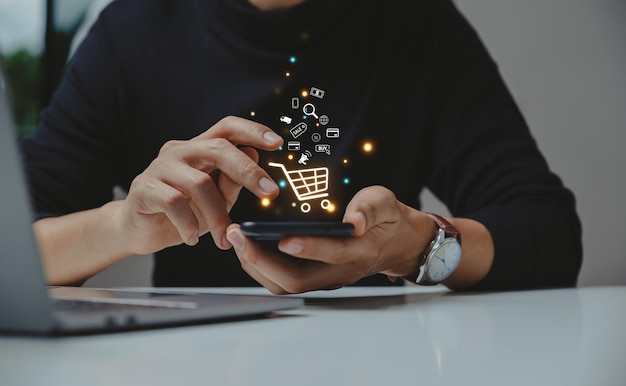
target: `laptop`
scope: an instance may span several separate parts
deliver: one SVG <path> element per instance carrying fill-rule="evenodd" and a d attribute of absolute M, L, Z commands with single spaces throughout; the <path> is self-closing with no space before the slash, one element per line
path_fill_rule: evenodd
<path fill-rule="evenodd" d="M 290 297 L 242 295 L 211 294 L 188 291 L 158 291 L 148 292 L 72 287 L 48 287 L 45 283 L 41 262 L 32 228 L 33 215 L 29 200 L 14 129 L 3 72 L 0 66 L 0 327 L 2 333 L 11 332 L 60 335 L 170 326 L 186 324 L 228 320 L 261 315 L 274 311 L 299 307 L 304 300 Z"/>

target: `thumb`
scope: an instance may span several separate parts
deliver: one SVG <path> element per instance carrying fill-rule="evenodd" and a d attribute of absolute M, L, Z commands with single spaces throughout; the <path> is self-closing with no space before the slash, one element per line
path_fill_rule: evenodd
<path fill-rule="evenodd" d="M 367 232 L 368 228 L 367 224 L 368 224 L 366 215 L 362 211 L 358 210 L 350 210 L 350 207 L 348 207 L 344 215 L 343 222 L 346 223 L 350 223 L 354 225 L 354 229 L 353 236 L 361 236 Z"/>
<path fill-rule="evenodd" d="M 353 224 L 355 228 L 354 235 L 359 236 L 365 234 L 368 230 L 382 222 L 386 221 L 386 218 L 390 216 L 389 212 L 395 203 L 395 196 L 392 192 L 385 188 L 380 186 L 371 186 L 363 189 L 356 193 L 348 205 L 345 212 L 343 221 L 348 222 Z"/>

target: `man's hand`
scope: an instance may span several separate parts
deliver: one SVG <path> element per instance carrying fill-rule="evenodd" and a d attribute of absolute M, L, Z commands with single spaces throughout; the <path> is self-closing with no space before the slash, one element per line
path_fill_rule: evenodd
<path fill-rule="evenodd" d="M 242 234 L 238 224 L 233 224 L 228 228 L 227 237 L 234 247 L 244 269 L 256 280 L 275 294 L 297 293 L 320 289 L 334 289 L 353 283 L 362 278 L 379 272 L 394 276 L 402 276 L 410 274 L 417 268 L 418 258 L 436 233 L 436 226 L 428 216 L 399 202 L 391 191 L 382 187 L 369 187 L 358 192 L 347 206 L 343 221 L 354 224 L 355 230 L 352 238 L 288 237 L 280 241 L 279 248 L 282 253 L 266 249 Z"/>
<path fill-rule="evenodd" d="M 161 149 L 157 157 L 144 172 L 137 176 L 132 183 L 127 197 L 121 207 L 116 222 L 130 252 L 137 254 L 148 254 L 179 243 L 195 245 L 200 236 L 210 231 L 217 246 L 227 250 L 231 245 L 225 237 L 225 231 L 231 222 L 229 213 L 243 186 L 259 197 L 275 197 L 278 193 L 278 187 L 264 170 L 258 166 L 258 154 L 252 147 L 267 150 L 276 150 L 284 141 L 268 127 L 242 118 L 228 116 L 195 138 L 185 141 L 169 141 Z"/>

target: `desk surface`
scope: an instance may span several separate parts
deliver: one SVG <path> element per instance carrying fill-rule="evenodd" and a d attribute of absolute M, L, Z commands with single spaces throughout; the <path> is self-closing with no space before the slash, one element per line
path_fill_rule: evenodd
<path fill-rule="evenodd" d="M 401 289 L 361 289 L 349 288 L 328 293 L 313 293 L 303 308 L 282 312 L 268 318 L 203 325 L 101 335 L 50 339 L 0 335 L 0 383 L 4 385 L 182 385 L 195 384 L 218 385 L 369 385 L 411 384 L 464 386 L 469 385 L 626 385 L 626 287 L 603 287 L 475 294 L 452 293 L 441 289 L 406 287 Z"/>

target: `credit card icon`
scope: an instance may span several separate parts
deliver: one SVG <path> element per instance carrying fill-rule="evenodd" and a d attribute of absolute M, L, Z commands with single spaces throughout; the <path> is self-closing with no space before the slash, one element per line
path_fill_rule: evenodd
<path fill-rule="evenodd" d="M 300 149 L 300 142 L 296 141 L 289 141 L 287 145 L 288 150 L 291 151 L 299 151 Z"/>
<path fill-rule="evenodd" d="M 326 131 L 326 137 L 329 138 L 339 138 L 340 134 L 339 128 L 327 128 Z"/>

